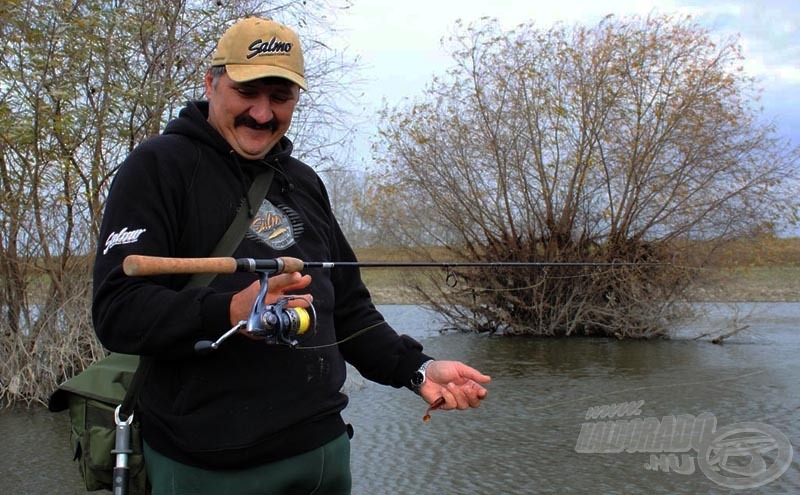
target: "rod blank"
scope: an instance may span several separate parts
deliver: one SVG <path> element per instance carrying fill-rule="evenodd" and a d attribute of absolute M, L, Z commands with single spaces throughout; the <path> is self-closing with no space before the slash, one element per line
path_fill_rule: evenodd
<path fill-rule="evenodd" d="M 369 268 L 373 267 L 386 268 L 429 267 L 452 268 L 483 267 L 551 267 L 555 266 L 594 267 L 617 266 L 644 265 L 648 263 L 606 262 L 317 262 L 307 261 L 303 263 L 305 268 L 323 268 L 352 267 Z"/>

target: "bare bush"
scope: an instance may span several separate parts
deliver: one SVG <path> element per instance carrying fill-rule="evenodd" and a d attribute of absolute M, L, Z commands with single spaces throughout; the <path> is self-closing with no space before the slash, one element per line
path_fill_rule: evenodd
<path fill-rule="evenodd" d="M 744 236 L 784 220 L 793 220 L 797 210 L 797 152 L 760 120 L 753 106 L 757 92 L 741 68 L 741 53 L 734 39 L 716 44 L 705 30 L 685 19 L 661 16 L 617 20 L 609 17 L 594 27 L 560 25 L 543 31 L 530 24 L 505 32 L 493 21 L 464 29 L 453 38 L 455 67 L 444 77 L 434 80 L 421 100 L 386 112 L 381 144 L 384 170 L 373 179 L 370 208 L 364 210 L 375 226 L 392 226 L 381 233 L 404 245 L 449 245 L 456 259 L 604 263 L 618 261 L 626 266 L 583 268 L 560 266 L 525 273 L 494 270 L 463 274 L 471 286 L 468 293 L 429 294 L 429 300 L 464 328 L 502 328 L 510 332 L 549 335 L 597 334 L 624 337 L 648 337 L 662 334 L 694 272 L 703 262 L 681 251 L 697 240 L 713 243 Z"/>

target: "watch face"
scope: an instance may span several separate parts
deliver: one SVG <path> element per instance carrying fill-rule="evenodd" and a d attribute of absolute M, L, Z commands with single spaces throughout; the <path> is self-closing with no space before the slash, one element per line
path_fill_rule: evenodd
<path fill-rule="evenodd" d="M 424 374 L 421 372 L 417 371 L 414 375 L 412 382 L 415 386 L 421 386 L 424 381 Z"/>

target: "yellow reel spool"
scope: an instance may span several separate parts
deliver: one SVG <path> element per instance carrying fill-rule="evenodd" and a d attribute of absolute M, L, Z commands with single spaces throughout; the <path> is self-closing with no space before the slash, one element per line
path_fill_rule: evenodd
<path fill-rule="evenodd" d="M 295 311 L 298 319 L 297 335 L 303 335 L 311 326 L 311 317 L 308 311 L 304 308 L 297 307 L 299 308 L 293 308 L 293 311 Z"/>

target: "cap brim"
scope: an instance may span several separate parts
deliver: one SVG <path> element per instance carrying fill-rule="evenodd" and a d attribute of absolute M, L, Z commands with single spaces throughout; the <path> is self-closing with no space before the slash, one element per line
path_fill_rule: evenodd
<path fill-rule="evenodd" d="M 303 89 L 307 91 L 307 85 L 304 77 L 290 70 L 279 67 L 262 65 L 226 64 L 226 71 L 229 77 L 236 82 L 246 82 L 269 77 L 278 77 L 287 79 L 297 84 Z"/>

